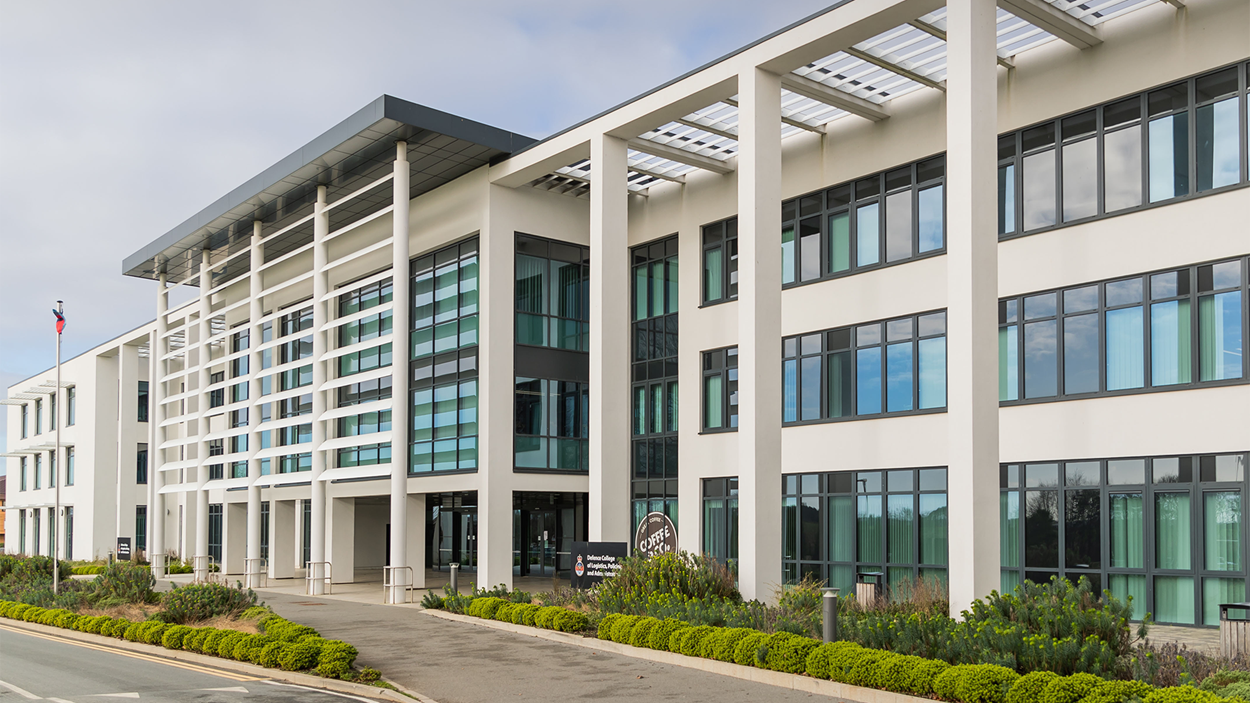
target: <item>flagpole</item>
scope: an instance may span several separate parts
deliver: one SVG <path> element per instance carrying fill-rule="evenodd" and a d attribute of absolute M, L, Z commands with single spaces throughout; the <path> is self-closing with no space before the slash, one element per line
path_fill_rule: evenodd
<path fill-rule="evenodd" d="M 59 594 L 59 549 L 61 535 L 57 533 L 58 524 L 61 520 L 61 502 L 60 498 L 61 480 L 61 424 L 60 420 L 61 408 L 61 351 L 62 325 L 58 324 L 57 329 L 56 358 L 56 387 L 54 391 L 54 417 L 55 429 L 54 470 L 55 502 L 54 521 L 51 527 L 53 536 L 53 595 Z M 63 320 L 63 301 L 58 300 L 57 316 L 59 322 Z"/>

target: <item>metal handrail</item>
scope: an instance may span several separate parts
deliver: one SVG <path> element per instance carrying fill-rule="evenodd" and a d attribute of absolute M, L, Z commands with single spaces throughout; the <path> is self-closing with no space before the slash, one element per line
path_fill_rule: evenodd
<path fill-rule="evenodd" d="M 332 562 L 324 561 L 322 562 L 307 562 L 305 567 L 306 571 L 305 579 L 306 581 L 306 595 L 314 595 L 312 583 L 317 580 L 323 580 L 324 591 L 324 595 L 330 595 L 332 591 Z M 314 576 L 313 566 L 324 566 L 324 576 Z"/>
<path fill-rule="evenodd" d="M 403 588 L 403 599 L 399 603 L 411 603 L 415 582 L 415 573 L 412 566 L 383 566 L 384 586 L 384 603 L 391 604 L 396 604 L 393 592 L 395 588 Z M 396 572 L 407 571 L 409 577 L 407 583 L 399 583 L 395 582 Z"/>
<path fill-rule="evenodd" d="M 267 559 L 260 557 L 254 558 L 245 558 L 245 575 L 248 581 L 248 587 L 253 588 L 260 588 L 267 587 L 267 580 L 268 570 Z M 255 571 L 252 567 L 254 563 L 259 563 L 260 569 Z"/>
<path fill-rule="evenodd" d="M 153 554 L 149 562 L 151 571 L 155 578 L 162 578 L 168 575 L 168 567 L 169 557 L 167 553 Z"/>
<path fill-rule="evenodd" d="M 194 581 L 203 581 L 207 582 L 212 572 L 212 565 L 213 561 L 211 555 L 194 555 L 192 558 L 192 576 Z M 204 567 L 201 570 L 201 560 L 203 560 Z M 201 572 L 205 575 L 201 578 Z"/>

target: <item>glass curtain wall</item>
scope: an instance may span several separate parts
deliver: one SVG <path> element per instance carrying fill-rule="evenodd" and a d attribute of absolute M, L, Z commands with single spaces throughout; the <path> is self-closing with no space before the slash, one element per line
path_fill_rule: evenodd
<path fill-rule="evenodd" d="M 945 468 L 784 475 L 782 543 L 783 577 L 790 584 L 809 576 L 825 582 L 852 594 L 857 573 L 881 573 L 892 592 L 904 597 L 919 578 L 946 585 L 948 557 L 947 488 Z"/>
<path fill-rule="evenodd" d="M 632 304 L 631 327 L 631 477 L 632 526 L 634 531 L 648 512 L 663 512 L 677 523 L 678 433 L 678 241 L 676 236 L 631 249 Z"/>
<path fill-rule="evenodd" d="M 1217 625 L 1219 603 L 1245 601 L 1245 549 L 1241 511 L 1245 489 L 1247 454 L 1224 455 L 1136 458 L 1002 465 L 1001 470 L 1001 520 L 1002 590 L 1009 591 L 1025 579 L 1041 584 L 1056 576 L 1074 581 L 1086 576 L 1097 590 L 1106 589 L 1120 599 L 1132 596 L 1136 618 L 1149 611 L 1158 623 Z"/>
<path fill-rule="evenodd" d="M 476 471 L 478 455 L 478 362 L 479 262 L 478 240 L 473 238 L 415 259 L 410 265 L 412 298 L 410 351 L 411 425 L 409 429 L 410 455 L 409 473 Z"/>
<path fill-rule="evenodd" d="M 516 314 L 516 344 L 585 352 L 589 350 L 589 251 L 587 247 L 517 234 L 516 246 L 515 294 Z"/>
<path fill-rule="evenodd" d="M 738 479 L 734 477 L 724 478 L 703 479 L 702 483 L 703 511 L 701 524 L 702 530 L 702 550 L 703 554 L 713 557 L 722 563 L 736 562 L 738 558 L 738 526 L 739 522 L 738 501 Z"/>
<path fill-rule="evenodd" d="M 518 470 L 550 470 L 584 472 L 589 471 L 589 384 L 570 381 L 517 377 L 515 381 L 515 414 L 514 467 Z"/>

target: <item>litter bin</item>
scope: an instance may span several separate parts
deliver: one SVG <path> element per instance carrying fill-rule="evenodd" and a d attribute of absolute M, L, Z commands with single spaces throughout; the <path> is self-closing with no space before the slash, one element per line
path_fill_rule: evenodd
<path fill-rule="evenodd" d="M 1250 653 L 1250 620 L 1245 619 L 1250 610 L 1250 601 L 1241 603 L 1220 604 L 1219 628 L 1221 653 L 1224 657 L 1233 657 L 1243 654 Z M 1229 610 L 1242 610 L 1242 618 L 1229 618 Z"/>
<path fill-rule="evenodd" d="M 883 596 L 883 590 L 884 572 L 862 572 L 857 574 L 856 585 L 856 599 L 861 607 L 869 607 Z"/>

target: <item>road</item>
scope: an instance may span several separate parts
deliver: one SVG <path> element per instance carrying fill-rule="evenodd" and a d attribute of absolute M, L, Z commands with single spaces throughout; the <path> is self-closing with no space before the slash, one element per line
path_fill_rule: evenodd
<path fill-rule="evenodd" d="M 213 703 L 343 703 L 348 700 L 375 703 L 369 699 L 257 679 L 246 675 L 104 646 L 19 630 L 0 623 L 0 701 L 6 703 L 33 700 L 46 700 L 55 703 L 86 703 L 112 699 L 125 700 Z"/>

